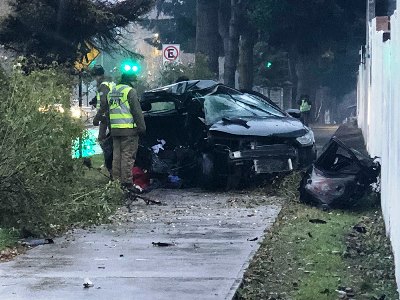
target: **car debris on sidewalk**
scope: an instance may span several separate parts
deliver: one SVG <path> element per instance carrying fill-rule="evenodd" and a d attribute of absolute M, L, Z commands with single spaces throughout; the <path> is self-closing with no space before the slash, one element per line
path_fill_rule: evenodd
<path fill-rule="evenodd" d="M 380 173 L 380 164 L 375 160 L 347 146 L 337 137 L 333 137 L 327 145 L 325 150 L 309 170 L 304 175 L 300 184 L 300 199 L 302 202 L 313 203 L 318 205 L 325 209 L 335 206 L 348 206 L 364 196 L 368 189 L 374 184 L 378 184 Z"/>

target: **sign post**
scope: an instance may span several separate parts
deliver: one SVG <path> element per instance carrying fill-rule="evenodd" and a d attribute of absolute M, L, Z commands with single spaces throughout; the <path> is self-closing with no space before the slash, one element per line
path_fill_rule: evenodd
<path fill-rule="evenodd" d="M 163 58 L 163 64 L 170 63 L 179 62 L 180 60 L 180 55 L 181 53 L 179 44 L 163 44 L 162 50 Z"/>

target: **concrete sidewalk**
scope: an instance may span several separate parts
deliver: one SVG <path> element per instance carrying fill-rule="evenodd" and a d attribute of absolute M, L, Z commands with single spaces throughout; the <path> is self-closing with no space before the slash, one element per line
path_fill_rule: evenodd
<path fill-rule="evenodd" d="M 137 203 L 134 213 L 130 214 L 123 209 L 116 215 L 114 224 L 87 230 L 76 230 L 61 238 L 55 240 L 55 244 L 40 246 L 17 258 L 11 262 L 0 264 L 0 300 L 36 299 L 97 299 L 152 299 L 231 299 L 240 283 L 245 269 L 256 250 L 265 230 L 272 225 L 280 209 L 278 205 L 264 205 L 253 208 L 244 208 L 243 202 L 250 201 L 268 203 L 269 199 L 262 196 L 253 196 L 245 194 L 206 194 L 201 191 L 159 191 L 151 192 L 150 197 L 164 201 L 168 206 L 156 207 Z M 84 289 L 82 285 L 84 277 L 89 277 L 94 284 L 92 288 Z M 176 244 L 169 247 L 154 247 L 153 242 L 164 242 Z"/>

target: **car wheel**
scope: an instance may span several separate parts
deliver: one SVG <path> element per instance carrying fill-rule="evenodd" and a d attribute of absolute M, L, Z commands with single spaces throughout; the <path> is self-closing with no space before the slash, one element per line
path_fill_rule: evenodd
<path fill-rule="evenodd" d="M 214 156 L 210 153 L 203 153 L 200 159 L 200 185 L 202 188 L 209 189 L 214 189 L 216 186 L 215 162 Z"/>

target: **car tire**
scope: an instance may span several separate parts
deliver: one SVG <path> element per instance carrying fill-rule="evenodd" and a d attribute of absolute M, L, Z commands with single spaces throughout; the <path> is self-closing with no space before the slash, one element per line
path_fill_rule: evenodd
<path fill-rule="evenodd" d="M 200 186 L 205 189 L 215 189 L 216 187 L 216 179 L 215 164 L 215 160 L 214 156 L 210 153 L 203 153 L 200 159 L 199 165 L 200 167 L 200 172 L 199 176 Z"/>

